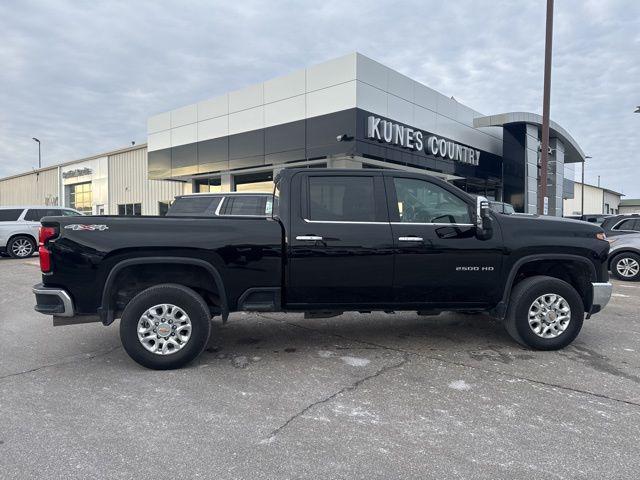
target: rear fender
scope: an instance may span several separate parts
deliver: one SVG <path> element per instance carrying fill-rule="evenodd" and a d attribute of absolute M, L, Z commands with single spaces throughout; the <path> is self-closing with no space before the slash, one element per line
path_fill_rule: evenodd
<path fill-rule="evenodd" d="M 185 257 L 144 257 L 142 258 L 128 259 L 119 262 L 112 268 L 108 275 L 103 289 L 101 307 L 97 310 L 101 320 L 104 325 L 110 325 L 114 320 L 115 311 L 110 301 L 113 291 L 113 286 L 119 272 L 128 267 L 133 265 L 150 264 L 187 264 L 197 266 L 205 269 L 210 274 L 214 281 L 218 290 L 221 304 L 222 319 L 226 323 L 229 313 L 228 301 L 225 287 L 220 274 L 214 266 L 204 260 Z"/>

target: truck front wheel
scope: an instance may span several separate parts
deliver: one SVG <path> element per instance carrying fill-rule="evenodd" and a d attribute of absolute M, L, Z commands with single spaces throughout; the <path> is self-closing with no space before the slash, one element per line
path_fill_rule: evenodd
<path fill-rule="evenodd" d="M 209 310 L 201 296 L 191 289 L 177 284 L 160 284 L 142 291 L 131 300 L 124 309 L 120 323 L 120 336 L 124 348 L 131 358 L 141 365 L 148 368 L 161 370 L 179 368 L 194 360 L 204 349 L 209 339 L 211 324 Z"/>
<path fill-rule="evenodd" d="M 584 316 L 584 307 L 581 297 L 573 286 L 559 279 L 545 276 L 535 276 L 523 280 L 513 288 L 505 321 L 505 327 L 512 338 L 521 344 L 539 350 L 554 350 L 563 348 L 571 343 L 578 335 L 582 327 Z"/>

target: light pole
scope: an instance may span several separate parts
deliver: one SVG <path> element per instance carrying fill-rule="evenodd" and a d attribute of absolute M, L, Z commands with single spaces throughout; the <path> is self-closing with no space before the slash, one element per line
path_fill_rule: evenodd
<path fill-rule="evenodd" d="M 585 158 L 582 165 L 581 174 L 581 216 L 584 215 L 584 171 L 586 162 L 586 158 L 587 159 L 593 158 L 590 156 L 585 156 Z"/>
<path fill-rule="evenodd" d="M 32 137 L 33 140 L 38 143 L 38 168 L 41 169 L 41 141 L 38 139 L 34 137 Z"/>
<path fill-rule="evenodd" d="M 549 143 L 550 91 L 551 74 L 552 52 L 553 24 L 553 10 L 554 0 L 547 0 L 546 17 L 545 57 L 544 70 L 543 99 L 542 141 L 540 190 L 539 199 L 539 211 L 544 214 L 545 199 L 547 196 L 547 171 Z"/>

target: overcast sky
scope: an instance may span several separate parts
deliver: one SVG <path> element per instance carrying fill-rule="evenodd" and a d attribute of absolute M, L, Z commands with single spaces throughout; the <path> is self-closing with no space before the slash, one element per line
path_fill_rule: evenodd
<path fill-rule="evenodd" d="M 356 50 L 486 114 L 514 111 L 541 112 L 545 8 L 545 0 L 368 1 L 195 1 L 189 2 L 137 1 L 85 2 L 3 0 L 0 7 L 0 177 L 37 167 L 37 146 L 30 137 L 41 138 L 44 166 L 146 141 L 146 119 L 150 115 L 199 101 Z M 551 117 L 566 128 L 592 158 L 586 168 L 586 180 L 594 184 L 600 174 L 603 185 L 640 198 L 640 115 L 632 112 L 640 102 L 640 0 L 556 0 L 551 112 Z"/>

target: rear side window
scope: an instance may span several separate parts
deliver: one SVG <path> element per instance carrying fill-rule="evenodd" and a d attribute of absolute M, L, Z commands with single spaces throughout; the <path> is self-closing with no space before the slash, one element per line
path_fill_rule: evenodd
<path fill-rule="evenodd" d="M 23 209 L 0 209 L 0 222 L 4 222 L 17 221 L 23 211 Z"/>
<path fill-rule="evenodd" d="M 638 220 L 632 219 L 629 219 L 625 220 L 615 227 L 615 230 L 627 230 L 638 231 L 640 226 L 640 222 Z"/>
<path fill-rule="evenodd" d="M 44 215 L 45 211 L 42 209 L 29 209 L 25 215 L 24 219 L 27 221 L 40 221 L 40 220 Z"/>
<path fill-rule="evenodd" d="M 213 216 L 221 200 L 221 197 L 201 196 L 194 196 L 192 197 L 181 197 L 176 199 L 167 212 L 167 216 Z"/>
<path fill-rule="evenodd" d="M 309 220 L 324 221 L 375 221 L 376 217 L 375 205 L 374 182 L 374 177 L 355 176 L 351 177 L 347 176 L 310 176 L 309 181 Z"/>
<path fill-rule="evenodd" d="M 50 208 L 48 209 L 29 209 L 25 216 L 25 220 L 39 222 L 43 217 L 50 216 L 61 216 L 61 209 L 56 209 Z"/>
<path fill-rule="evenodd" d="M 265 216 L 267 213 L 267 201 L 269 200 L 271 210 L 271 200 L 264 196 L 234 196 L 232 197 L 227 197 L 223 206 L 221 209 L 221 213 L 225 215 L 261 216 Z"/>

